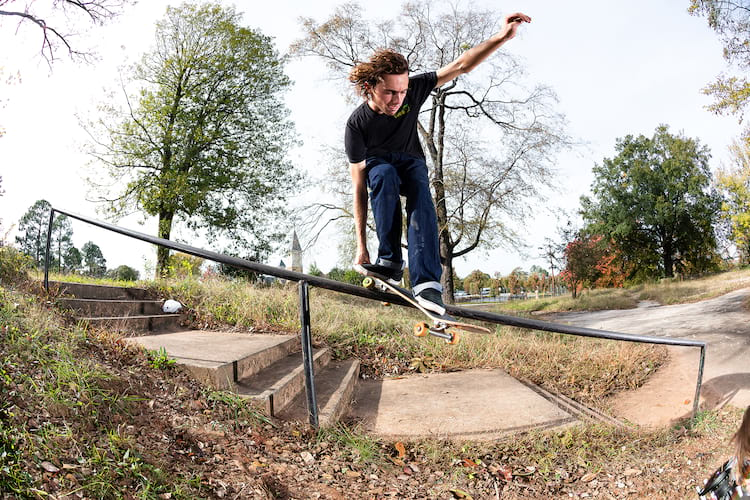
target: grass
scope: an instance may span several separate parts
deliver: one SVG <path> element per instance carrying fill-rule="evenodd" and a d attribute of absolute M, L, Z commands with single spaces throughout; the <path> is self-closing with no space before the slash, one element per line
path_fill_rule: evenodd
<path fill-rule="evenodd" d="M 575 300 L 570 295 L 564 296 L 514 301 L 489 305 L 477 306 L 496 312 L 521 314 L 608 310 L 635 308 L 640 300 L 650 300 L 665 305 L 693 302 L 713 298 L 738 289 L 750 287 L 750 267 L 693 279 L 664 279 L 657 283 L 643 284 L 624 288 L 583 290 Z"/>
<path fill-rule="evenodd" d="M 725 442 L 741 418 L 740 411 L 704 411 L 693 421 L 658 431 L 584 424 L 556 431 L 535 431 L 490 442 L 448 442 L 428 439 L 404 442 L 403 455 L 395 444 L 372 437 L 355 425 L 341 425 L 310 436 L 276 424 L 246 400 L 228 392 L 192 389 L 179 371 L 158 360 L 161 356 L 127 348 L 115 337 L 66 324 L 36 296 L 0 288 L 0 494 L 23 497 L 71 496 L 78 494 L 88 498 L 122 498 L 126 492 L 134 498 L 211 498 L 205 474 L 235 469 L 233 465 L 200 466 L 198 441 L 188 437 L 198 429 L 214 429 L 227 436 L 223 454 L 237 446 L 238 457 L 251 457 L 246 463 L 266 470 L 263 481 L 284 486 L 284 476 L 268 476 L 275 462 L 295 473 L 300 449 L 315 451 L 316 467 L 334 462 L 330 477 L 346 477 L 346 472 L 374 473 L 386 482 L 404 471 L 404 464 L 416 464 L 423 471 L 442 472 L 444 480 L 430 482 L 424 493 L 436 497 L 456 496 L 455 491 L 479 491 L 491 496 L 496 479 L 509 473 L 519 495 L 553 496 L 586 473 L 605 479 L 634 465 L 643 470 L 642 482 L 668 489 L 675 476 L 664 480 L 658 466 L 671 473 L 686 458 L 719 461 L 727 449 Z M 391 307 L 315 289 L 311 295 L 315 341 L 331 345 L 339 356 L 357 355 L 367 362 L 371 373 L 383 376 L 406 371 L 415 358 L 424 369 L 437 370 L 476 367 L 503 367 L 510 372 L 594 405 L 611 393 L 640 386 L 662 363 L 664 352 L 658 348 L 501 327 L 491 335 L 465 335 L 457 347 L 435 339 L 414 339 L 411 334 L 412 323 L 423 318 L 407 308 Z M 255 288 L 236 282 L 184 280 L 158 284 L 143 284 L 189 305 L 196 323 L 218 328 L 295 331 L 299 328 L 295 287 Z M 709 474 L 714 462 L 696 466 L 677 478 L 683 485 Z M 695 290 L 679 283 L 662 283 L 672 297 L 693 297 Z M 358 476 L 352 473 L 350 496 L 359 496 Z M 699 285 L 719 294 L 723 284 Z M 293 452 L 275 456 L 274 448 L 285 446 Z M 608 293 L 590 294 L 603 304 Z M 731 275 L 741 285 L 748 274 Z M 262 433 L 276 433 L 276 439 L 264 439 Z M 240 473 L 243 484 L 254 476 Z M 421 483 L 426 477 L 415 473 L 414 481 Z M 62 472 L 45 472 L 51 466 Z"/>
<path fill-rule="evenodd" d="M 414 323 L 424 319 L 416 310 L 395 306 L 386 307 L 376 302 L 313 288 L 311 292 L 311 325 L 316 342 L 330 346 L 338 358 L 357 357 L 364 363 L 362 369 L 368 376 L 381 377 L 401 374 L 417 367 L 421 371 L 445 371 L 476 368 L 502 368 L 515 376 L 528 379 L 547 388 L 586 402 L 593 403 L 622 390 L 635 388 L 643 384 L 666 358 L 664 347 L 589 339 L 498 326 L 490 335 L 465 333 L 459 345 L 451 346 L 434 337 L 416 338 L 411 334 Z M 200 282 L 194 279 L 159 283 L 156 290 L 161 296 L 176 298 L 191 309 L 196 326 L 253 330 L 277 329 L 295 332 L 299 330 L 298 296 L 295 286 L 256 287 L 245 283 L 213 279 Z"/>
<path fill-rule="evenodd" d="M 654 300 L 663 305 L 692 302 L 713 298 L 741 288 L 750 287 L 750 268 L 727 272 L 700 278 L 683 280 L 677 279 L 663 280 L 657 284 L 653 283 L 634 287 L 630 290 L 637 295 L 639 300 Z"/>
<path fill-rule="evenodd" d="M 124 435 L 121 423 L 129 416 L 139 412 L 146 399 L 133 390 L 131 381 L 110 366 L 105 366 L 91 354 L 123 350 L 114 339 L 98 336 L 77 326 L 69 327 L 34 297 L 0 288 L 0 409 L 0 491 L 34 497 L 46 491 L 56 491 L 66 494 L 82 493 L 92 498 L 115 498 L 130 490 L 136 498 L 155 498 L 167 494 L 174 498 L 192 498 L 197 491 L 191 480 L 165 473 L 166 467 L 154 456 L 145 457 L 132 435 Z M 60 469 L 70 472 L 58 475 L 52 487 L 43 474 L 55 475 Z M 139 365 L 146 367 L 145 355 Z"/>

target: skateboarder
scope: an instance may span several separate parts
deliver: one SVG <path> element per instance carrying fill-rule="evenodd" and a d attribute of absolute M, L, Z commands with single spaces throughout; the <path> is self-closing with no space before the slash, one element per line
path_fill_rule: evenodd
<path fill-rule="evenodd" d="M 437 220 L 430 190 L 425 157 L 420 144 L 417 129 L 418 113 L 432 90 L 470 71 L 514 36 L 521 23 L 532 21 L 526 14 L 514 13 L 506 17 L 503 28 L 487 40 L 461 54 L 457 59 L 436 71 L 409 76 L 407 59 L 392 50 L 378 50 L 369 61 L 354 66 L 349 78 L 365 101 L 352 112 L 346 124 L 345 145 L 353 184 L 355 229 L 358 249 L 354 267 L 359 271 L 376 273 L 396 285 L 402 279 L 404 265 L 401 250 L 402 220 L 400 195 L 406 197 L 408 256 L 410 280 L 416 300 L 424 307 L 440 315 L 445 314 L 440 280 L 442 272 L 438 238 Z M 366 244 L 366 230 L 368 187 L 379 242 L 377 258 L 372 264 Z"/>

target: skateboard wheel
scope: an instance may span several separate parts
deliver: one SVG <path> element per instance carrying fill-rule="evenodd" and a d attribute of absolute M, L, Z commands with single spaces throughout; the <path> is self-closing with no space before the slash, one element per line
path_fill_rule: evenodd
<path fill-rule="evenodd" d="M 374 280 L 370 277 L 365 277 L 362 282 L 362 285 L 364 288 L 371 289 L 373 288 L 375 284 Z"/>
<path fill-rule="evenodd" d="M 450 334 L 451 338 L 445 340 L 447 344 L 451 345 L 455 345 L 459 343 L 460 337 L 459 333 L 451 330 Z"/>
<path fill-rule="evenodd" d="M 427 335 L 429 331 L 429 327 L 426 323 L 422 322 L 414 325 L 413 334 L 418 337 L 423 337 Z"/>

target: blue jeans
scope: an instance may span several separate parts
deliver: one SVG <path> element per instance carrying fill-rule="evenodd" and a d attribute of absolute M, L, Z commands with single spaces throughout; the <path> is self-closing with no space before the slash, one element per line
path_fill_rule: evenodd
<path fill-rule="evenodd" d="M 440 259 L 437 226 L 437 218 L 429 186 L 428 171 L 424 160 L 404 153 L 392 153 L 383 156 L 371 157 L 366 160 L 367 181 L 370 192 L 371 205 L 379 241 L 377 264 L 395 269 L 401 269 L 403 265 L 401 246 L 402 226 L 401 195 L 406 197 L 408 257 L 410 283 L 415 294 L 427 288 L 432 288 L 442 291 L 440 281 L 442 270 Z"/>

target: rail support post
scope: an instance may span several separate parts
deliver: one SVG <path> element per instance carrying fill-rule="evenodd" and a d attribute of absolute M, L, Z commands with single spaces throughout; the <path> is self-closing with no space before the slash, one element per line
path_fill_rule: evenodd
<path fill-rule="evenodd" d="M 693 413 L 692 418 L 695 419 L 697 415 L 699 408 L 699 404 L 702 381 L 704 368 L 705 356 L 705 350 L 706 348 L 705 345 L 700 347 L 699 369 L 698 370 L 697 382 L 693 405 Z"/>
<path fill-rule="evenodd" d="M 310 425 L 317 429 L 319 425 L 318 418 L 318 409 L 314 381 L 313 355 L 311 337 L 308 283 L 300 280 L 299 285 L 301 336 L 301 340 L 305 381 L 308 414 Z"/>
<path fill-rule="evenodd" d="M 49 293 L 49 265 L 51 242 L 52 233 L 54 217 L 55 210 L 52 207 L 50 210 L 49 222 L 47 236 L 45 255 L 44 272 L 44 287 L 46 292 Z"/>

